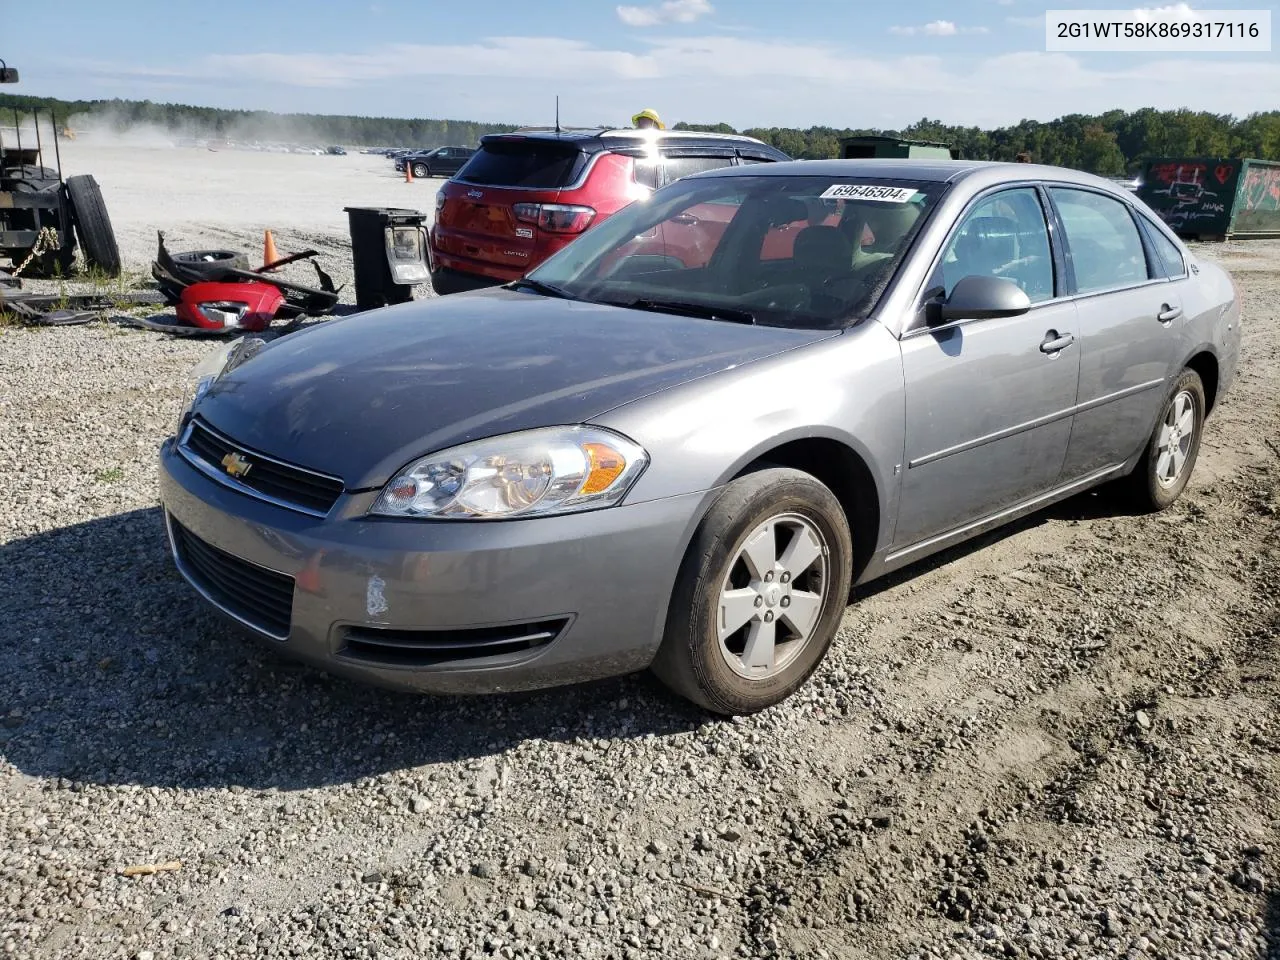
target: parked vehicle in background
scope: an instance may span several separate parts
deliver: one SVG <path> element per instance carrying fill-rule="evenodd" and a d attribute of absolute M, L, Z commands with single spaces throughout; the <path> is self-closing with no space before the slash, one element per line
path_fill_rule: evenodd
<path fill-rule="evenodd" d="M 420 179 L 436 177 L 447 177 L 455 175 L 476 151 L 472 148 L 459 146 L 445 146 L 423 151 L 414 151 L 397 158 L 394 165 L 397 172 L 403 172 L 407 164 L 414 177 Z"/>
<path fill-rule="evenodd" d="M 192 403 L 161 452 L 161 499 L 177 568 L 208 602 L 281 651 L 350 677 L 427 692 L 513 691 L 615 675 L 650 666 L 674 691 L 719 714 L 749 713 L 782 701 L 806 683 L 835 639 L 852 588 L 1108 480 L 1140 511 L 1162 511 L 1180 496 L 1194 470 L 1205 420 L 1229 389 L 1238 366 L 1240 299 L 1229 273 L 1184 246 L 1140 199 L 1097 176 L 1047 166 L 918 160 L 831 160 L 725 169 L 686 178 L 621 211 L 509 287 L 369 311 L 356 323 L 322 324 L 267 344 L 249 339 L 200 365 Z"/>
<path fill-rule="evenodd" d="M 588 130 L 532 130 L 484 136 L 478 152 L 437 195 L 435 222 L 429 234 L 433 285 L 439 295 L 504 283 L 519 278 L 586 231 L 638 198 L 690 174 L 726 167 L 790 160 L 785 153 L 747 136 L 673 131 L 592 129 Z"/>
<path fill-rule="evenodd" d="M 347 151 L 342 146 L 332 145 L 327 147 L 325 152 L 330 155 L 346 156 Z"/>

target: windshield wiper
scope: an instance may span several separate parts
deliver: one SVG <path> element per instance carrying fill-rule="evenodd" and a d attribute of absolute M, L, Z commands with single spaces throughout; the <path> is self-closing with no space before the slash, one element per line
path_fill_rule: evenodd
<path fill-rule="evenodd" d="M 641 298 L 621 305 L 630 308 L 675 314 L 721 321 L 748 324 L 756 324 L 755 315 L 746 311 L 696 303 L 645 298 Z"/>
<path fill-rule="evenodd" d="M 543 282 L 528 278 L 522 278 L 506 285 L 507 289 L 516 290 L 524 288 L 545 296 L 573 300 L 581 299 L 557 287 Z"/>

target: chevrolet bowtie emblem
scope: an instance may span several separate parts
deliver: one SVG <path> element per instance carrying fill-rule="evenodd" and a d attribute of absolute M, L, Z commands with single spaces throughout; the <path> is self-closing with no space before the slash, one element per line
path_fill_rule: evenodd
<path fill-rule="evenodd" d="M 222 458 L 221 464 L 229 475 L 236 478 L 241 478 L 248 474 L 253 464 L 238 453 L 232 452 Z"/>

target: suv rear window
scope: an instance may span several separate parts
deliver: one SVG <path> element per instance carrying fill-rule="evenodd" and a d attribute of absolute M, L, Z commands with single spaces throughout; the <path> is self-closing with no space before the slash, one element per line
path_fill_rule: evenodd
<path fill-rule="evenodd" d="M 532 139 L 486 143 L 475 153 L 458 174 L 457 179 L 469 183 L 500 187 L 520 187 L 550 189 L 565 187 L 576 180 L 586 162 L 586 155 L 574 146 Z"/>

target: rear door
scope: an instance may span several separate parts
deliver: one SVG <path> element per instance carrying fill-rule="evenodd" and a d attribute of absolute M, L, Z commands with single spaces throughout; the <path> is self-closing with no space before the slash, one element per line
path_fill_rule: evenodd
<path fill-rule="evenodd" d="M 444 158 L 441 169 L 443 174 L 451 177 L 457 173 L 468 157 L 467 152 L 460 148 L 446 148 L 443 152 Z"/>
<path fill-rule="evenodd" d="M 704 203 L 693 206 L 681 214 L 659 225 L 654 233 L 654 247 L 662 249 L 665 255 L 678 258 L 686 268 L 704 267 L 718 245 L 727 225 L 737 212 L 737 204 Z M 736 164 L 736 153 L 729 149 L 705 148 L 698 150 L 687 148 L 668 148 L 662 153 L 661 186 L 690 175 L 732 166 Z"/>
<path fill-rule="evenodd" d="M 1186 324 L 1183 305 L 1186 272 L 1175 247 L 1177 276 L 1171 277 L 1149 240 L 1146 244 L 1130 206 L 1119 198 L 1084 188 L 1051 186 L 1048 191 L 1062 226 L 1070 284 L 1075 292 L 1081 331 L 1079 405 L 1063 472 L 1067 480 L 1123 463 L 1144 444 L 1154 424 Z"/>

